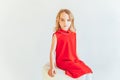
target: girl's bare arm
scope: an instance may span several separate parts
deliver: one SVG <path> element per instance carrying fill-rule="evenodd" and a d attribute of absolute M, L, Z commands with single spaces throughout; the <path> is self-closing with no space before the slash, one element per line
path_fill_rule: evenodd
<path fill-rule="evenodd" d="M 54 34 L 52 38 L 52 41 L 50 51 L 50 68 L 48 72 L 48 73 L 52 78 L 54 76 L 55 72 L 55 59 L 54 55 L 57 41 L 56 35 Z"/>

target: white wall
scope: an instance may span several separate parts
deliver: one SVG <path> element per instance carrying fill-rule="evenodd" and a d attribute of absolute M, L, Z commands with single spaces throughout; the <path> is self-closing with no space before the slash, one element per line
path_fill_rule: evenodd
<path fill-rule="evenodd" d="M 77 38 L 79 57 L 87 64 L 92 68 L 94 73 L 93 80 L 119 80 L 120 78 L 118 74 L 120 74 L 120 63 L 118 62 L 120 59 L 120 31 L 119 33 L 120 27 L 120 8 L 119 10 L 120 5 L 120 1 L 118 0 L 75 0 L 41 0 L 0 0 L 0 80 L 42 80 L 41 71 L 42 67 L 45 63 L 49 61 L 49 52 L 51 41 L 51 36 L 53 28 L 55 25 L 55 18 L 57 13 L 59 9 L 63 8 L 67 8 L 71 10 L 73 12 L 75 19 L 75 25 L 77 29 Z"/>

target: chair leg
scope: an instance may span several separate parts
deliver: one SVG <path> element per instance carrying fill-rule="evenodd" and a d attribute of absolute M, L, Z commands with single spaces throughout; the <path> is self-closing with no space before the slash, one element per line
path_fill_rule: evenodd
<path fill-rule="evenodd" d="M 86 74 L 76 79 L 77 80 L 92 80 L 92 74 Z"/>
<path fill-rule="evenodd" d="M 86 79 L 84 80 L 92 80 L 92 74 L 86 74 Z"/>

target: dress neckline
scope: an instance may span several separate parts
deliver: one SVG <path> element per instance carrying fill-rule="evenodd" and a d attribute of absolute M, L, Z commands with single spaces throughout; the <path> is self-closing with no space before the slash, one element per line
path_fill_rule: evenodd
<path fill-rule="evenodd" d="M 65 33 L 69 33 L 70 31 L 71 30 L 66 30 L 60 29 L 61 32 Z"/>

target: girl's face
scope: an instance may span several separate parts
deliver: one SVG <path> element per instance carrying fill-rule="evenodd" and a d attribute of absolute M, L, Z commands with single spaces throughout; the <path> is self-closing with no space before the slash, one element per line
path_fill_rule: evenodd
<path fill-rule="evenodd" d="M 70 28 L 71 22 L 70 18 L 68 14 L 64 12 L 63 11 L 60 15 L 59 24 L 61 28 L 61 29 L 66 30 L 68 30 Z"/>

